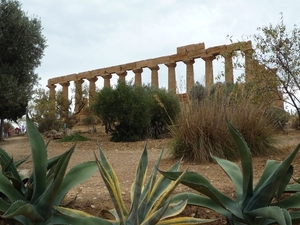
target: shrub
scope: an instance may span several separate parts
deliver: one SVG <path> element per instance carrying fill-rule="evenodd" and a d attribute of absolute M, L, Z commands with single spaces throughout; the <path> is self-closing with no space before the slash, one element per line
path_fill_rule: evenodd
<path fill-rule="evenodd" d="M 149 137 L 154 138 L 159 138 L 168 132 L 168 125 L 170 125 L 174 122 L 180 111 L 180 107 L 177 95 L 175 93 L 169 92 L 165 89 L 161 89 L 153 87 L 152 86 L 149 90 L 151 101 L 149 101 L 150 105 L 149 107 L 150 109 L 151 118 L 149 132 Z"/>
<path fill-rule="evenodd" d="M 223 157 L 229 159 L 238 159 L 238 154 L 234 148 L 234 142 L 229 138 L 229 134 L 225 122 L 225 115 L 237 127 L 244 136 L 255 156 L 262 155 L 267 155 L 275 150 L 272 146 L 274 139 L 272 138 L 275 131 L 274 125 L 270 116 L 266 111 L 264 105 L 257 104 L 253 104 L 248 92 L 244 91 L 243 86 L 235 85 L 222 87 L 219 83 L 218 88 L 214 87 L 213 95 L 211 95 L 196 104 L 191 105 L 187 108 L 183 108 L 177 121 L 172 125 L 169 128 L 173 137 L 172 146 L 172 154 L 177 158 L 184 156 L 186 160 L 198 162 L 207 162 L 211 161 L 210 152 L 219 157 Z"/>
<path fill-rule="evenodd" d="M 111 141 L 134 141 L 143 140 L 148 137 L 158 138 L 162 134 L 166 132 L 166 124 L 170 123 L 171 119 L 173 119 L 179 110 L 179 104 L 175 94 L 168 93 L 166 90 L 154 88 L 147 86 L 135 86 L 130 83 L 119 82 L 115 89 L 109 88 L 105 88 L 100 91 L 92 107 L 93 112 L 101 118 L 105 125 L 108 131 L 113 126 Z M 157 100 L 162 104 L 158 104 Z M 168 116 L 166 111 L 168 111 Z"/>
<path fill-rule="evenodd" d="M 47 131 L 54 130 L 59 131 L 61 124 L 59 120 L 53 115 L 49 114 L 48 116 L 45 116 L 45 118 L 40 119 L 38 126 L 38 131 L 42 133 Z"/>
<path fill-rule="evenodd" d="M 73 134 L 66 136 L 63 138 L 57 141 L 60 142 L 76 142 L 85 141 L 89 141 L 90 139 L 79 134 L 75 133 L 76 134 Z"/>
<path fill-rule="evenodd" d="M 253 168 L 251 152 L 247 144 L 244 140 L 242 136 L 232 125 L 227 123 L 229 131 L 237 147 L 241 162 L 241 171 L 239 166 L 227 160 L 212 156 L 234 184 L 236 193 L 236 198 L 234 199 L 220 192 L 207 180 L 200 174 L 193 172 L 160 172 L 166 177 L 175 181 L 184 174 L 181 183 L 200 193 L 201 194 L 187 193 L 181 193 L 172 199 L 175 201 L 189 194 L 188 204 L 195 205 L 211 209 L 221 214 L 227 218 L 228 223 L 232 225 L 247 224 L 251 225 L 266 224 L 275 224 L 288 225 L 299 221 L 300 217 L 300 202 L 299 204 L 300 193 L 297 193 L 285 199 L 281 198 L 284 191 L 292 176 L 293 170 L 292 162 L 300 148 L 300 144 L 281 162 L 273 160 L 269 160 L 257 184 L 253 186 Z M 288 209 L 293 209 L 293 212 L 289 213 Z"/>

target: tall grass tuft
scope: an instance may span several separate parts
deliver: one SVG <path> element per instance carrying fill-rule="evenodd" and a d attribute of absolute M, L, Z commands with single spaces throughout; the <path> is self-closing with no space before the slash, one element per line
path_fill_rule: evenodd
<path fill-rule="evenodd" d="M 245 89 L 243 85 L 234 84 L 230 85 L 217 85 L 208 90 L 206 97 L 200 101 L 192 99 L 191 103 L 182 109 L 179 117 L 173 125 L 169 127 L 171 133 L 173 137 L 172 146 L 172 154 L 177 158 L 184 156 L 185 160 L 196 162 L 211 162 L 210 154 L 223 158 L 234 160 L 240 158 L 226 126 L 225 117 L 242 133 L 252 152 L 253 156 L 267 155 L 277 150 L 273 147 L 274 141 L 273 136 L 275 133 L 275 126 L 271 115 L 264 104 L 253 104 L 253 97 L 250 90 Z"/>

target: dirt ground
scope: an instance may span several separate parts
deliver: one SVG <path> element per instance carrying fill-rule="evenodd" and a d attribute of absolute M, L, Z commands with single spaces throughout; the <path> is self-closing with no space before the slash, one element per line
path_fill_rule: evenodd
<path fill-rule="evenodd" d="M 135 178 L 136 167 L 145 143 L 145 141 L 129 143 L 114 143 L 109 141 L 109 137 L 102 128 L 97 129 L 97 134 L 84 133 L 89 129 L 86 127 L 77 127 L 83 134 L 91 139 L 91 141 L 77 143 L 75 151 L 70 162 L 70 168 L 78 163 L 90 160 L 94 160 L 93 152 L 98 153 L 97 143 L 99 143 L 104 153 L 112 164 L 116 172 L 120 182 L 123 196 L 128 207 L 130 206 L 130 187 Z M 102 209 L 112 209 L 113 205 L 107 190 L 98 171 L 92 177 L 69 192 L 63 202 L 67 207 L 79 209 L 96 216 L 101 216 Z M 234 189 L 231 182 L 217 164 L 212 163 L 200 164 L 190 163 L 183 161 L 181 164 L 181 171 L 189 167 L 189 170 L 197 172 L 205 176 L 216 187 L 224 193 L 230 196 L 234 196 Z M 254 167 L 254 175 L 255 181 L 259 178 L 267 160 L 268 159 L 283 160 L 288 154 L 300 141 L 300 131 L 292 131 L 287 134 L 278 134 L 277 138 L 279 147 L 283 150 L 281 154 L 273 155 L 253 159 Z M 171 139 L 160 139 L 156 140 L 148 140 L 147 143 L 149 162 L 148 173 L 152 170 L 154 164 L 162 148 L 166 149 L 160 165 L 160 169 L 165 170 L 172 166 L 176 161 L 170 155 L 170 143 Z M 30 154 L 30 146 L 26 136 L 16 136 L 5 140 L 0 146 L 12 156 L 16 160 L 20 159 Z M 221 218 L 217 224 L 222 224 L 226 223 L 223 218 L 207 209 L 201 209 L 194 207 L 189 207 L 183 213 L 187 215 L 197 216 L 201 218 Z M 69 149 L 75 143 L 64 143 L 53 141 L 49 143 L 48 152 L 48 158 L 57 155 Z M 294 177 L 300 179 L 300 155 L 294 160 L 295 172 Z M 21 169 L 31 170 L 32 162 L 33 161 L 29 160 L 21 166 Z M 187 187 L 180 185 L 176 190 L 176 192 L 188 191 Z"/>

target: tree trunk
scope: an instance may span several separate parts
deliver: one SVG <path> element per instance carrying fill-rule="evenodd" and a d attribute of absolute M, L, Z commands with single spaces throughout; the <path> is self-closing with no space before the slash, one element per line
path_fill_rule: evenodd
<path fill-rule="evenodd" d="M 0 121 L 1 122 L 0 127 L 0 141 L 1 143 L 4 139 L 3 138 L 3 132 L 4 124 L 4 120 L 2 117 Z"/>

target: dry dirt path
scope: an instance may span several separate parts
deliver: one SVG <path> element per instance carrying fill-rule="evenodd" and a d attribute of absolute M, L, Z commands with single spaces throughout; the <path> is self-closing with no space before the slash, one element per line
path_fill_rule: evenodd
<path fill-rule="evenodd" d="M 70 162 L 70 167 L 82 162 L 95 159 L 93 153 L 99 154 L 97 144 L 99 143 L 106 156 L 112 164 L 118 176 L 122 190 L 123 196 L 128 206 L 131 202 L 129 197 L 130 187 L 134 179 L 137 164 L 143 149 L 145 142 L 121 143 L 115 143 L 109 142 L 109 136 L 103 132 L 99 132 L 96 134 L 85 134 L 92 140 L 89 141 L 77 143 L 75 151 Z M 70 191 L 63 202 L 63 204 L 69 204 L 69 207 L 76 208 L 90 213 L 99 217 L 101 209 L 109 209 L 113 207 L 112 203 L 107 190 L 98 171 L 91 177 L 91 178 L 77 187 Z M 183 170 L 189 167 L 189 170 L 200 173 L 210 180 L 213 185 L 223 192 L 229 195 L 234 195 L 234 190 L 230 181 L 219 167 L 213 163 L 199 164 L 184 162 L 181 163 L 181 169 Z M 282 160 L 300 141 L 300 132 L 293 132 L 286 135 L 278 135 L 277 139 L 283 152 L 283 154 L 271 155 L 269 157 L 253 158 L 255 179 L 258 179 L 268 158 L 271 159 Z M 167 169 L 176 162 L 169 154 L 169 149 L 170 139 L 160 139 L 158 140 L 151 140 L 147 141 L 147 146 L 149 158 L 149 166 L 148 173 L 152 170 L 154 164 L 162 148 L 164 148 L 165 152 L 160 165 L 161 170 Z M 0 144 L 0 147 L 6 151 L 16 160 L 20 159 L 30 154 L 30 146 L 26 136 L 16 136 L 8 139 Z M 75 143 L 64 143 L 53 141 L 49 143 L 48 152 L 48 158 L 57 155 L 69 149 Z M 298 156 L 294 162 L 295 170 L 295 177 L 300 179 L 300 156 Z M 31 170 L 32 162 L 33 161 L 29 160 L 21 166 L 21 169 Z M 188 189 L 181 184 L 175 191 L 183 191 Z M 207 211 L 207 218 L 211 212 Z M 76 201 L 72 201 L 77 196 Z"/>

